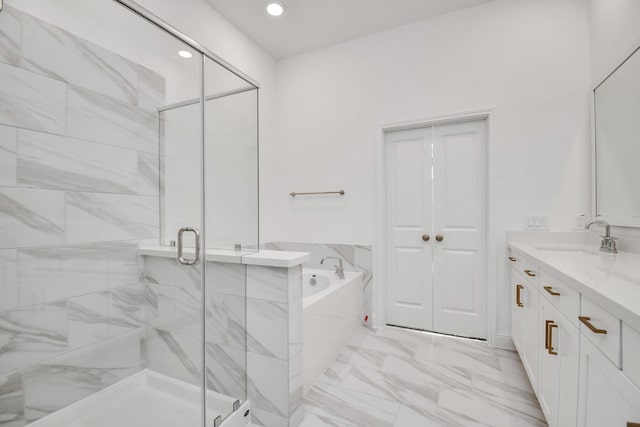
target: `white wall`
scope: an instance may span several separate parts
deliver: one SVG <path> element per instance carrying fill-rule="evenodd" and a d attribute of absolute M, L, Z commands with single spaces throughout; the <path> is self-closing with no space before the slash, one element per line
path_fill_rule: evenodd
<path fill-rule="evenodd" d="M 505 232 L 509 229 L 523 229 L 525 214 L 550 214 L 552 229 L 569 229 L 574 214 L 590 212 L 590 179 L 589 110 L 590 66 L 587 5 L 583 0 L 501 0 L 428 20 L 278 62 L 277 122 L 279 175 L 272 183 L 277 221 L 262 224 L 276 235 L 266 234 L 268 240 L 374 244 L 375 170 L 375 148 L 379 124 L 492 107 L 490 190 L 492 194 L 491 237 L 497 260 L 490 268 L 494 273 L 490 281 L 499 283 L 497 333 L 508 335 L 509 323 L 508 268 L 501 258 L 506 255 Z M 291 191 L 342 189 L 347 190 L 344 199 L 290 199 L 287 194 Z"/>

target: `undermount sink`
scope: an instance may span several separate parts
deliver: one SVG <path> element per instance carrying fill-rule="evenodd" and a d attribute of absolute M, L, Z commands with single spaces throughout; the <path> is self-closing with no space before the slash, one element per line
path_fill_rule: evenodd
<path fill-rule="evenodd" d="M 549 246 L 542 246 L 534 248 L 540 251 L 557 254 L 564 254 L 587 255 L 601 255 L 598 251 L 583 247 L 571 247 Z"/>

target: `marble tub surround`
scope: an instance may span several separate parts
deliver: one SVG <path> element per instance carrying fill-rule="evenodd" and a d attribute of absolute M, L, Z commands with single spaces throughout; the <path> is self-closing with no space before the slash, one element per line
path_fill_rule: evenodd
<path fill-rule="evenodd" d="M 614 314 L 624 322 L 636 329 L 640 329 L 640 255 L 622 252 L 611 254 L 599 252 L 600 238 L 593 233 L 584 232 L 568 233 L 545 233 L 541 236 L 537 233 L 516 232 L 508 234 L 508 245 L 510 249 L 523 253 L 537 262 L 540 266 L 554 273 L 562 280 L 603 308 Z"/>
<path fill-rule="evenodd" d="M 303 338 L 302 281 L 302 266 L 298 265 L 288 268 L 257 265 L 247 265 L 247 368 L 248 396 L 254 412 L 253 423 L 267 427 L 286 426 L 298 426 L 302 419 L 303 375 L 302 352 Z"/>
<path fill-rule="evenodd" d="M 363 306 L 362 312 L 363 314 L 362 319 L 365 324 L 370 327 L 372 326 L 374 275 L 373 274 L 373 248 L 369 245 L 339 244 L 299 242 L 282 242 L 278 241 L 261 244 L 261 248 L 275 250 L 304 252 L 309 253 L 310 259 L 303 264 L 303 268 L 307 268 L 327 270 L 333 270 L 333 263 L 319 264 L 323 257 L 328 256 L 338 256 L 342 258 L 344 271 L 362 272 L 364 281 L 362 302 Z M 368 316 L 368 320 L 364 322 L 364 316 Z"/>
<path fill-rule="evenodd" d="M 141 347 L 145 333 L 147 291 L 141 280 L 138 246 L 141 239 L 159 238 L 159 170 L 157 105 L 164 105 L 164 77 L 129 60 L 6 4 L 0 16 L 0 194 L 0 403 L 0 426 L 22 426 L 87 397 L 144 368 L 145 360 Z"/>
<path fill-rule="evenodd" d="M 375 331 L 362 327 L 339 354 L 335 361 L 316 382 L 304 398 L 304 427 L 331 426 L 378 426 L 382 427 L 499 425 L 504 426 L 547 426 L 546 422 L 519 358 L 514 351 L 492 348 L 484 342 L 402 329 L 386 327 Z"/>

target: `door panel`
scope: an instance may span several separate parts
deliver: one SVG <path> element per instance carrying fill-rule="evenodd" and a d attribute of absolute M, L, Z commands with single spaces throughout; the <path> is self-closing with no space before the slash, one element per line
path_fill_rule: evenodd
<path fill-rule="evenodd" d="M 474 121 L 434 127 L 433 192 L 434 196 L 433 209 L 434 233 L 444 236 L 442 242 L 435 242 L 434 263 L 434 329 L 445 333 L 482 338 L 486 338 L 486 294 L 485 273 L 486 265 L 485 242 L 485 161 L 484 157 L 486 140 L 485 121 Z"/>
<path fill-rule="evenodd" d="M 386 137 L 387 161 L 386 169 L 387 187 L 387 323 L 397 325 L 421 329 L 432 329 L 432 267 L 432 246 L 423 240 L 423 235 L 431 231 L 431 128 L 388 133 Z"/>
<path fill-rule="evenodd" d="M 486 338 L 485 229 L 485 120 L 388 133 L 386 137 L 387 211 L 387 322 L 391 324 L 458 335 Z M 429 234 L 428 241 L 423 240 L 423 234 Z"/>

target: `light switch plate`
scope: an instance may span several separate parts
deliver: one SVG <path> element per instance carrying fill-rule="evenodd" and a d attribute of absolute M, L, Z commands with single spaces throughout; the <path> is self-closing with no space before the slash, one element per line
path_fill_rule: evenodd
<path fill-rule="evenodd" d="M 527 215 L 525 219 L 525 228 L 528 230 L 549 230 L 549 216 L 543 215 Z"/>

